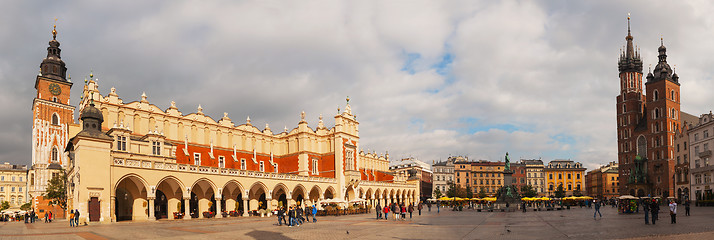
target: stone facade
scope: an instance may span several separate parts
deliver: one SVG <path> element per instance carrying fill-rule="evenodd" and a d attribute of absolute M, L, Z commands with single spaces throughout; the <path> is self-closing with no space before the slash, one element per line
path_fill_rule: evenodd
<path fill-rule="evenodd" d="M 4 202 L 8 202 L 11 210 L 19 210 L 20 206 L 28 202 L 27 174 L 28 168 L 24 165 L 16 165 L 5 163 L 0 165 L 0 204 Z"/>
<path fill-rule="evenodd" d="M 588 172 L 585 178 L 586 192 L 588 196 L 599 198 L 612 198 L 620 196 L 619 189 L 619 177 L 618 164 L 615 162 L 610 162 L 610 163 L 597 169 Z"/>
<path fill-rule="evenodd" d="M 562 185 L 566 196 L 572 196 L 574 191 L 578 190 L 583 194 L 585 194 L 585 184 L 584 180 L 585 176 L 585 168 L 583 168 L 581 163 L 570 160 L 552 160 L 544 169 L 544 173 L 546 176 L 546 183 L 548 187 L 548 196 L 554 195 L 559 185 Z"/>
<path fill-rule="evenodd" d="M 710 113 L 701 115 L 698 122 L 689 126 L 689 140 L 690 144 L 689 149 L 690 158 L 689 169 L 689 173 L 691 177 L 690 182 L 691 186 L 689 196 L 693 201 L 714 199 L 712 192 L 714 189 L 714 162 L 712 162 L 712 148 L 714 148 L 714 114 Z"/>
<path fill-rule="evenodd" d="M 396 174 L 403 174 L 407 176 L 409 180 L 419 180 L 420 189 L 421 197 L 419 195 L 420 201 L 426 201 L 432 196 L 433 190 L 433 173 L 431 169 L 431 166 L 423 162 L 413 158 L 405 158 L 393 163 L 390 167 L 390 171 Z"/>
<path fill-rule="evenodd" d="M 434 192 L 437 188 L 444 196 L 449 187 L 449 182 L 455 182 L 454 162 L 464 162 L 469 160 L 467 158 L 458 156 L 459 157 L 453 156 L 455 157 L 450 157 L 445 161 L 436 162 L 432 165 L 433 175 L 433 186 Z M 432 192 L 432 197 L 436 197 Z"/>
<path fill-rule="evenodd" d="M 64 73 L 53 72 L 53 66 L 65 71 L 64 62 L 59 63 L 59 42 L 52 40 L 48 49 L 49 73 L 43 69 L 37 81 L 38 95 L 33 106 L 36 122 L 41 127 L 49 126 L 49 132 L 34 126 L 33 132 L 42 147 L 37 149 L 33 139 L 33 148 L 41 158 L 33 158 L 34 176 L 36 180 L 32 186 L 39 193 L 49 177 L 44 170 L 60 171 L 65 168 L 68 178 L 68 208 L 80 211 L 80 222 L 94 221 L 103 223 L 125 220 L 153 220 L 159 218 L 201 218 L 208 216 L 222 217 L 221 212 L 241 211 L 243 216 L 262 209 L 268 211 L 289 204 L 315 204 L 327 199 L 341 200 L 344 207 L 350 202 L 366 200 L 367 204 L 373 206 L 378 202 L 416 202 L 420 194 L 419 182 L 407 179 L 407 175 L 389 171 L 389 154 L 366 153 L 360 150 L 358 123 L 348 100 L 345 109 L 334 116 L 335 126 L 331 128 L 324 126 L 321 115 L 314 129 L 309 126 L 305 113 L 301 114 L 296 128 L 274 133 L 267 124 L 262 130 L 252 125 L 249 118 L 242 124 L 237 125 L 225 114 L 217 121 L 203 113 L 200 105 L 194 113 L 182 114 L 173 102 L 165 111 L 150 102 L 144 93 L 138 101 L 125 103 L 113 87 L 109 93 L 101 94 L 92 74 L 85 82 L 78 107 L 81 111 L 79 124 L 73 124 L 72 117 L 74 106 L 69 105 L 70 79 L 64 80 Z M 54 96 L 41 94 L 47 88 Z M 59 85 L 45 88 L 43 83 Z M 60 107 L 64 112 L 54 114 Z"/>
<path fill-rule="evenodd" d="M 539 196 L 546 196 L 546 187 L 545 181 L 544 166 L 543 161 L 539 159 L 535 159 L 531 160 L 521 159 L 521 164 L 525 165 L 526 173 L 526 184 L 532 186 Z"/>

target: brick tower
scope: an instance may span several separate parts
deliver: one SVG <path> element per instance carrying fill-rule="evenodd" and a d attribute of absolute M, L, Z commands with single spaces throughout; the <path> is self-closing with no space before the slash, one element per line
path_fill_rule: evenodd
<path fill-rule="evenodd" d="M 54 208 L 47 208 L 46 201 L 41 197 L 46 190 L 48 180 L 52 178 L 53 174 L 58 174 L 61 169 L 67 166 L 67 157 L 63 152 L 69 139 L 69 126 L 75 123 L 73 119 L 75 107 L 70 105 L 70 92 L 72 83 L 67 76 L 67 68 L 61 58 L 60 44 L 56 39 L 57 33 L 55 24 L 52 31 L 53 37 L 47 49 L 47 56 L 40 65 L 40 73 L 36 76 L 35 87 L 37 93 L 33 101 L 32 109 L 33 113 L 32 142 L 32 167 L 28 173 L 29 186 L 28 191 L 31 196 L 33 206 L 37 211 L 52 210 L 59 218 L 63 213 Z"/>
<path fill-rule="evenodd" d="M 620 193 L 641 196 L 647 195 L 668 197 L 674 190 L 674 184 L 672 180 L 672 174 L 674 170 L 674 151 L 673 142 L 674 132 L 680 124 L 680 106 L 678 77 L 666 61 L 666 49 L 662 43 L 659 49 L 659 61 L 654 70 L 647 75 L 644 92 L 642 86 L 642 62 L 639 52 L 633 47 L 633 39 L 630 29 L 630 20 L 628 16 L 628 34 L 625 38 L 626 46 L 620 57 L 618 64 L 620 84 L 620 95 L 616 97 L 617 107 L 618 153 L 620 185 Z"/>

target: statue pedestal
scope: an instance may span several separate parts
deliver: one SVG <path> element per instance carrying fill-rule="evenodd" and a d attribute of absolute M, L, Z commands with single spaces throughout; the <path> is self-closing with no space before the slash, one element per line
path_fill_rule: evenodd
<path fill-rule="evenodd" d="M 497 193 L 497 199 L 494 203 L 494 205 L 498 206 L 506 211 L 514 211 L 518 208 L 521 203 L 521 199 L 517 189 L 512 185 L 512 176 L 513 172 L 509 169 L 510 170 L 504 170 L 503 174 L 504 176 L 504 184 Z"/>

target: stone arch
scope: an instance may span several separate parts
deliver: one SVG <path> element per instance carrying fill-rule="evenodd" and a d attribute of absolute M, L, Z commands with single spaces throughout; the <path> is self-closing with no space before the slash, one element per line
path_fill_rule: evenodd
<path fill-rule="evenodd" d="M 264 183 L 260 181 L 255 181 L 247 191 L 248 192 L 247 196 L 249 200 L 247 208 L 250 211 L 261 209 L 267 209 L 268 204 L 267 199 L 269 195 L 268 188 Z"/>
<path fill-rule="evenodd" d="M 357 198 L 358 197 L 358 193 L 356 189 L 352 186 L 346 187 L 343 199 L 347 202 L 348 202 Z"/>
<path fill-rule="evenodd" d="M 130 220 L 143 220 L 148 219 L 148 206 L 144 206 L 148 203 L 148 185 L 145 179 L 136 174 L 128 174 L 121 177 L 114 186 L 115 206 L 114 216 L 117 221 Z"/>
<path fill-rule="evenodd" d="M 297 203 L 295 204 L 301 204 L 303 203 L 305 199 L 309 199 L 308 194 L 307 196 L 308 193 L 303 185 L 298 183 L 293 189 L 291 193 L 292 199 L 293 200 Z M 304 203 L 307 204 L 309 203 Z"/>
<path fill-rule="evenodd" d="M 273 209 L 280 206 L 286 207 L 286 206 L 294 204 L 294 202 L 292 201 L 288 201 L 288 199 L 292 200 L 292 196 L 290 191 L 288 187 L 284 184 L 282 183 L 278 183 L 273 187 L 271 192 L 270 193 L 270 198 L 272 199 L 269 206 Z"/>
<path fill-rule="evenodd" d="M 192 185 L 190 192 L 189 208 L 192 218 L 204 218 L 204 212 L 216 212 L 216 206 L 215 193 L 217 192 L 217 188 L 215 184 L 210 179 L 204 178 L 198 178 Z"/>
<path fill-rule="evenodd" d="M 310 200 L 313 204 L 318 203 L 320 199 L 321 199 L 324 197 L 323 193 L 321 189 L 318 185 L 314 185 L 311 189 L 308 195 Z"/>
<path fill-rule="evenodd" d="M 243 207 L 244 201 L 243 201 L 245 194 L 245 189 L 240 182 L 236 181 L 238 180 L 231 179 L 224 184 L 222 189 L 221 196 L 221 211 L 231 212 L 232 211 L 236 211 L 238 212 L 243 211 Z"/>
<path fill-rule="evenodd" d="M 335 189 L 331 186 L 329 186 L 325 191 L 323 195 L 325 199 L 331 199 L 336 197 L 336 193 Z"/>
<path fill-rule="evenodd" d="M 184 213 L 185 206 L 184 197 L 188 197 L 184 193 L 185 187 L 181 180 L 173 176 L 166 176 L 157 182 L 156 186 L 156 190 L 154 194 L 156 198 L 154 201 L 154 216 L 158 219 L 164 218 L 173 219 L 173 212 Z"/>

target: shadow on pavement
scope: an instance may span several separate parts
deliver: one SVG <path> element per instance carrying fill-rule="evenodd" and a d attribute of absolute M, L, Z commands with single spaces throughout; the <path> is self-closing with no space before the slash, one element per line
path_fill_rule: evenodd
<path fill-rule="evenodd" d="M 250 232 L 246 233 L 246 235 L 254 238 L 255 239 L 266 239 L 285 240 L 292 239 L 285 236 L 280 233 L 265 231 L 264 231 L 255 230 Z"/>

